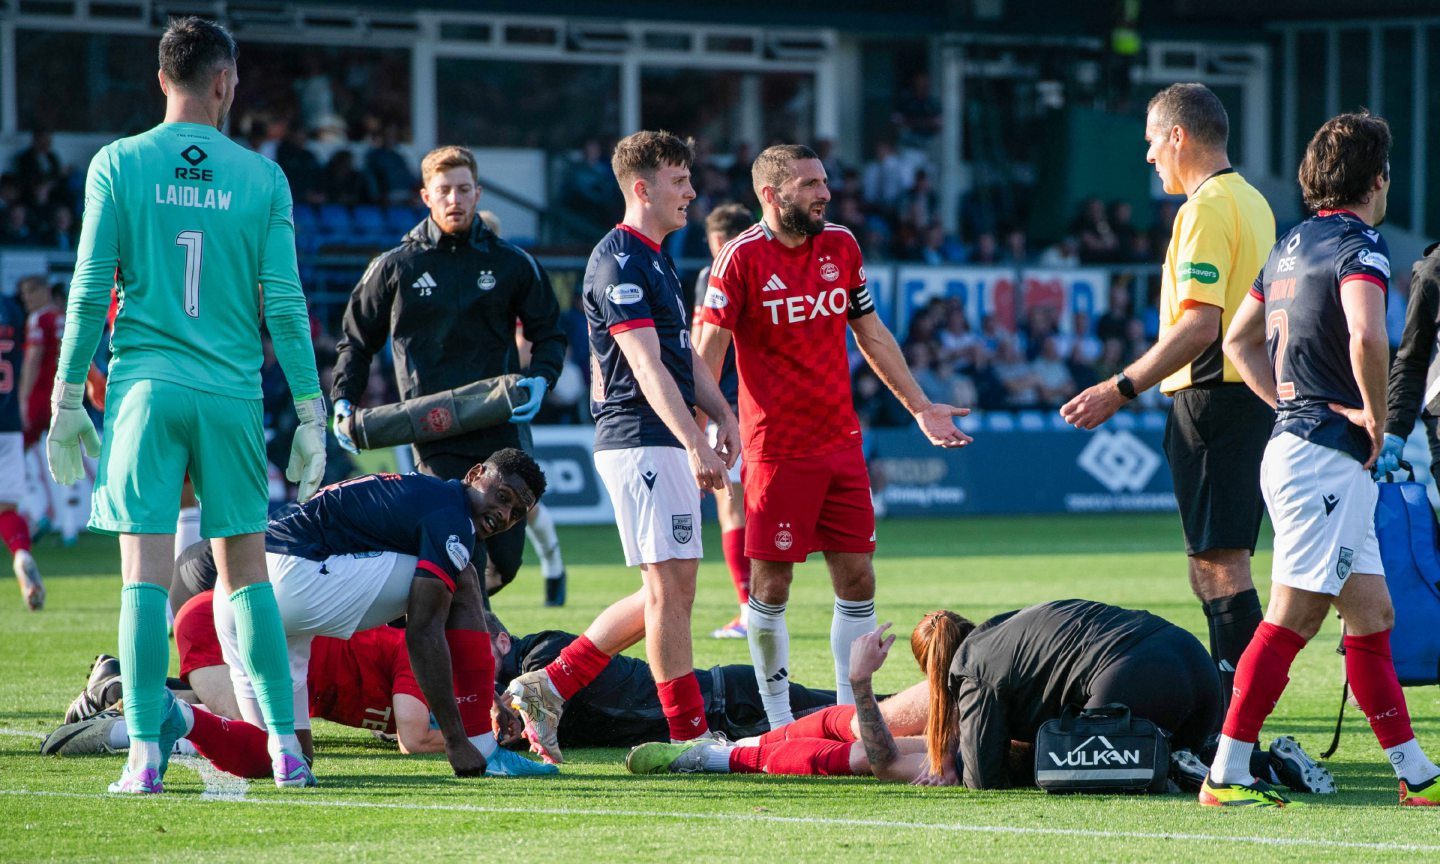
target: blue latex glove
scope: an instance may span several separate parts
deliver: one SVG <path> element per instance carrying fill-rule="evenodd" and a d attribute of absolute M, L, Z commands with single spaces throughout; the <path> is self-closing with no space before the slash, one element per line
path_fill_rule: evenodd
<path fill-rule="evenodd" d="M 1403 454 L 1404 440 L 1399 436 L 1386 432 L 1381 452 L 1373 468 L 1373 475 L 1377 478 L 1383 477 L 1385 474 L 1397 471 Z"/>
<path fill-rule="evenodd" d="M 528 400 L 522 404 L 514 407 L 509 422 L 518 424 L 530 422 L 538 412 L 548 388 L 546 381 L 539 377 L 521 378 L 517 383 L 517 386 L 529 390 L 530 395 Z"/>
<path fill-rule="evenodd" d="M 334 422 L 333 426 L 335 436 L 342 449 L 353 454 L 358 454 L 359 450 L 346 432 L 342 430 L 341 421 L 350 419 L 354 412 L 354 407 L 350 400 L 340 399 L 334 403 Z"/>

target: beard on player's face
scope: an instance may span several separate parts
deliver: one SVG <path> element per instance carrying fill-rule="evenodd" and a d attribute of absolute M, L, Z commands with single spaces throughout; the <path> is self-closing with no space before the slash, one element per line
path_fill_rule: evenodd
<path fill-rule="evenodd" d="M 806 204 L 781 197 L 777 200 L 780 226 L 785 232 L 795 235 L 808 237 L 817 236 L 823 232 L 825 224 L 823 202 L 812 202 Z M 820 211 L 817 215 L 811 210 L 819 203 Z"/>

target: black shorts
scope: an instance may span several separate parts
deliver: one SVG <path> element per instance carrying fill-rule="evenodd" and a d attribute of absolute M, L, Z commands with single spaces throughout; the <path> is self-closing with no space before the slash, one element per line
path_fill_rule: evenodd
<path fill-rule="evenodd" d="M 1199 751 L 1209 737 L 1219 731 L 1224 717 L 1218 673 L 1209 653 L 1193 635 L 1173 624 L 1146 637 L 1101 671 L 1089 684 L 1090 699 L 1084 707 L 1090 708 L 1117 702 L 1128 706 L 1134 716 L 1150 720 L 1170 735 L 1172 749 L 1186 748 Z"/>
<path fill-rule="evenodd" d="M 1189 556 L 1215 549 L 1248 549 L 1253 555 L 1265 506 L 1260 487 L 1260 466 L 1274 421 L 1274 411 L 1243 384 L 1224 384 L 1207 388 L 1191 388 L 1178 391 L 1166 426 L 1164 442 Z"/>

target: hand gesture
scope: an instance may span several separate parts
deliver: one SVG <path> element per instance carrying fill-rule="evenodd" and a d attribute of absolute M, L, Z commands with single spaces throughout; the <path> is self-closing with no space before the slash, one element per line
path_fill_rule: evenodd
<path fill-rule="evenodd" d="M 727 470 L 733 467 L 741 452 L 741 446 L 738 425 L 733 416 L 727 416 L 716 421 L 717 425 L 716 442 L 715 448 L 716 452 L 723 460 Z"/>
<path fill-rule="evenodd" d="M 727 481 L 725 463 L 713 448 L 702 442 L 692 448 L 687 448 L 690 466 L 698 487 L 702 490 L 721 488 Z"/>
<path fill-rule="evenodd" d="M 1374 467 L 1385 445 L 1383 429 L 1376 423 L 1375 418 L 1368 413 L 1362 408 L 1353 408 L 1336 403 L 1330 403 L 1329 408 L 1352 424 L 1362 428 L 1371 440 L 1371 452 L 1363 466 L 1367 471 Z"/>
<path fill-rule="evenodd" d="M 971 412 L 967 409 L 941 403 L 934 403 L 915 414 L 915 419 L 921 430 L 933 445 L 946 448 L 959 448 L 971 443 L 973 439 L 955 425 L 954 418 L 966 416 Z"/>
<path fill-rule="evenodd" d="M 1082 430 L 1093 430 L 1105 422 L 1122 408 L 1129 400 L 1121 394 L 1112 379 L 1101 382 L 1090 387 L 1069 401 L 1059 410 L 1064 421 Z"/>
<path fill-rule="evenodd" d="M 886 635 L 885 631 L 891 627 L 891 622 L 886 622 L 873 631 L 863 634 L 855 639 L 851 646 L 850 665 L 850 678 L 852 682 L 870 679 L 883 665 L 896 638 L 894 634 Z"/>
<path fill-rule="evenodd" d="M 527 401 L 514 407 L 509 422 L 518 424 L 531 422 L 542 406 L 543 400 L 548 388 L 545 379 L 538 377 L 526 377 L 516 382 L 517 387 L 528 391 L 529 395 Z"/>

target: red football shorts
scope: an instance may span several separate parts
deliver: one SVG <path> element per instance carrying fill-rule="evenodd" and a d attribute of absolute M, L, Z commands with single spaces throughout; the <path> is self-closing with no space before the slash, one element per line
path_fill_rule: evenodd
<path fill-rule="evenodd" d="M 207 667 L 226 665 L 214 623 L 212 607 L 213 591 L 205 591 L 190 598 L 176 614 L 174 624 L 174 635 L 180 662 L 180 679 L 188 683 L 188 676 L 194 670 Z"/>
<path fill-rule="evenodd" d="M 758 560 L 800 562 L 815 551 L 867 553 L 875 550 L 875 522 L 868 471 L 860 445 L 817 456 L 773 461 L 746 462 L 744 472 L 746 526 L 745 555 Z"/>

